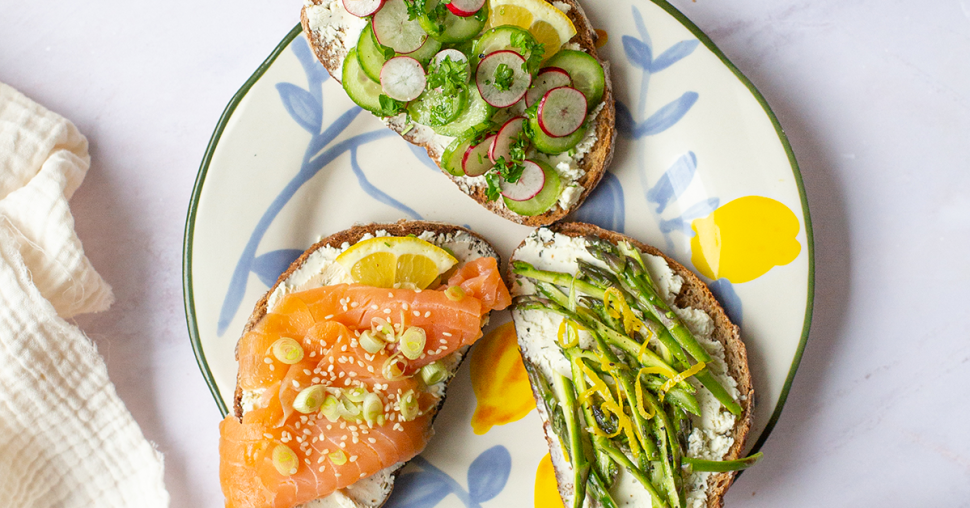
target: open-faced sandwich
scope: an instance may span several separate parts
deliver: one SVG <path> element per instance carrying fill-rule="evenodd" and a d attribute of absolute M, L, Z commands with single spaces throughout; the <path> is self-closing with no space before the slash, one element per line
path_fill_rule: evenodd
<path fill-rule="evenodd" d="M 305 252 L 257 305 L 236 348 L 239 365 L 234 411 L 220 424 L 221 483 L 230 508 L 271 508 L 378 507 L 390 496 L 397 470 L 424 449 L 432 433 L 432 422 L 445 397 L 446 388 L 468 348 L 479 338 L 490 311 L 504 308 L 512 301 L 499 272 L 496 252 L 484 239 L 463 228 L 430 222 L 403 222 L 355 227 L 322 240 Z"/>
<path fill-rule="evenodd" d="M 521 352 L 529 375 L 564 504 L 576 508 L 583 506 L 718 507 L 737 470 L 752 464 L 758 456 L 739 460 L 751 422 L 754 399 L 745 349 L 738 332 L 702 281 L 681 265 L 651 247 L 614 232 L 579 223 L 566 223 L 534 231 L 513 253 L 510 268 L 514 299 L 513 315 Z"/>
<path fill-rule="evenodd" d="M 422 146 L 459 188 L 492 212 L 524 225 L 552 224 L 580 206 L 600 180 L 612 158 L 615 139 L 615 112 L 608 65 L 597 57 L 597 34 L 576 0 L 546 2 L 542 0 L 305 0 L 301 24 L 318 58 L 357 104 L 379 117 L 412 144 Z"/>

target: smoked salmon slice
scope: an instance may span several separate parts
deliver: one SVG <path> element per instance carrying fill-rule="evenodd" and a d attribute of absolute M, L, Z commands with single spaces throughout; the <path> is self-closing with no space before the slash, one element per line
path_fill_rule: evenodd
<path fill-rule="evenodd" d="M 438 361 L 481 338 L 483 318 L 489 311 L 502 309 L 512 303 L 494 258 L 486 257 L 469 262 L 454 273 L 445 287 L 435 290 L 387 289 L 350 284 L 327 286 L 287 295 L 239 340 L 237 351 L 240 366 L 238 385 L 246 394 L 246 410 L 241 420 L 230 414 L 220 425 L 220 479 L 228 508 L 288 508 L 329 495 L 383 469 L 407 461 L 423 451 L 432 433 L 431 424 L 443 390 L 428 387 L 442 381 L 426 375 L 439 367 Z M 275 352 L 284 339 L 301 353 L 293 358 Z"/>

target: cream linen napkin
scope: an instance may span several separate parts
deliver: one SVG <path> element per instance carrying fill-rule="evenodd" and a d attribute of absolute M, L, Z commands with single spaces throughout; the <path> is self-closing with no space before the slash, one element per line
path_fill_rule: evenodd
<path fill-rule="evenodd" d="M 114 299 L 110 288 L 90 264 L 75 233 L 68 201 L 85 176 L 90 161 L 86 140 L 72 123 L 45 109 L 7 85 L 0 83 L 0 507 L 20 508 L 73 507 L 127 507 L 150 508 L 168 506 L 169 499 L 164 487 L 161 457 L 145 439 L 108 378 L 106 367 L 91 342 L 80 330 L 65 321 L 75 315 L 106 310 Z"/>

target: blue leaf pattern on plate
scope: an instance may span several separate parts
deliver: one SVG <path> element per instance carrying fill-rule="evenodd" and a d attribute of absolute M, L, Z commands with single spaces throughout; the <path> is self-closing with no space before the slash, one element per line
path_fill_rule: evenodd
<path fill-rule="evenodd" d="M 469 467 L 467 479 L 471 499 L 478 503 L 486 502 L 499 494 L 507 483 L 511 470 L 511 455 L 505 447 L 500 445 L 488 449 L 475 459 Z"/>
<path fill-rule="evenodd" d="M 592 192 L 585 202 L 575 213 L 573 220 L 594 224 L 603 228 L 620 232 L 625 231 L 625 206 L 624 193 L 619 179 L 610 172 L 606 172 L 598 186 Z"/>
<path fill-rule="evenodd" d="M 440 169 L 434 161 L 428 156 L 427 151 L 423 148 L 419 146 L 408 143 L 407 144 L 408 147 L 418 160 L 422 162 L 426 166 L 436 172 L 440 172 Z"/>
<path fill-rule="evenodd" d="M 732 283 L 727 279 L 722 278 L 712 282 L 709 286 L 711 291 L 715 297 L 721 304 L 731 321 L 738 326 L 742 326 L 743 312 L 742 301 L 735 291 Z"/>
<path fill-rule="evenodd" d="M 678 198 L 690 184 L 696 171 L 697 157 L 692 151 L 682 156 L 668 169 L 655 186 L 646 193 L 647 202 L 657 203 L 656 213 L 662 213 L 670 201 Z"/>
<path fill-rule="evenodd" d="M 287 111 L 290 115 L 299 125 L 312 134 L 318 134 L 321 128 L 323 111 L 321 106 L 310 92 L 290 83 L 278 83 L 276 86 L 284 106 Z"/>
<path fill-rule="evenodd" d="M 679 217 L 672 219 L 661 221 L 660 226 L 661 232 L 666 233 L 679 230 L 692 238 L 695 234 L 691 227 L 690 222 L 694 219 L 705 216 L 714 211 L 719 205 L 719 198 L 714 197 L 700 202 L 693 205 L 689 208 Z"/>
<path fill-rule="evenodd" d="M 315 58 L 305 39 L 301 37 L 295 39 L 290 46 L 306 73 L 309 90 L 303 89 L 290 83 L 277 84 L 283 106 L 296 123 L 313 134 L 304 155 L 300 169 L 271 203 L 255 227 L 237 262 L 222 306 L 217 324 L 217 335 L 223 335 L 238 311 L 245 294 L 250 274 L 257 269 L 257 276 L 265 285 L 270 270 L 256 263 L 256 253 L 265 234 L 283 209 L 302 186 L 341 155 L 351 151 L 352 162 L 356 160 L 356 149 L 362 145 L 395 135 L 392 130 L 382 129 L 357 135 L 335 143 L 337 138 L 363 110 L 355 105 L 343 113 L 321 133 L 324 104 L 322 100 L 322 85 L 327 79 L 326 70 Z M 416 217 L 416 212 L 388 195 L 369 182 L 358 165 L 354 163 L 353 168 L 363 189 L 370 195 L 378 200 Z"/>
<path fill-rule="evenodd" d="M 621 134 L 628 138 L 639 139 L 646 136 L 655 135 L 665 131 L 681 120 L 698 100 L 699 96 L 696 92 L 688 91 L 678 98 L 662 107 L 643 122 L 635 122 L 628 108 L 621 103 L 617 103 L 618 111 L 622 110 L 618 115 L 617 127 Z"/>
<path fill-rule="evenodd" d="M 387 503 L 387 508 L 432 508 L 452 492 L 452 487 L 448 481 L 434 473 L 425 471 L 403 473 L 395 482 L 395 487 L 391 497 Z"/>
<path fill-rule="evenodd" d="M 650 71 L 652 67 L 652 50 L 647 44 L 637 38 L 626 35 L 622 37 L 622 41 L 627 59 L 634 65 L 645 71 Z"/>
<path fill-rule="evenodd" d="M 649 70 L 654 73 L 659 72 L 671 66 L 692 53 L 699 44 L 699 40 L 688 40 L 681 41 L 669 48 L 657 57 L 651 64 Z"/>
<path fill-rule="evenodd" d="M 358 162 L 357 153 L 357 147 L 351 148 L 351 165 L 361 187 L 365 192 L 375 199 L 379 201 L 395 208 L 411 216 L 412 219 L 420 220 L 422 217 L 418 213 L 379 189 L 370 183 L 360 166 Z"/>
<path fill-rule="evenodd" d="M 421 471 L 410 471 L 401 475 L 390 498 L 385 506 L 389 508 L 432 508 L 448 495 L 453 494 L 468 508 L 481 508 L 481 503 L 492 499 L 505 488 L 511 472 L 511 454 L 503 445 L 497 445 L 481 453 L 469 467 L 468 475 L 469 493 L 449 475 L 432 464 L 422 456 L 417 456 L 412 459 L 409 468 L 419 467 Z"/>
<path fill-rule="evenodd" d="M 297 249 L 284 249 L 269 252 L 254 259 L 252 270 L 259 278 L 262 283 L 270 287 L 274 285 L 279 277 L 304 251 Z"/>

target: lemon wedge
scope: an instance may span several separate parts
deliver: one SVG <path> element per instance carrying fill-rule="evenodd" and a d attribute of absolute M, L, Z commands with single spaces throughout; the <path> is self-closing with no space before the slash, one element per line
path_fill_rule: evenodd
<path fill-rule="evenodd" d="M 567 42 L 577 33 L 575 26 L 565 13 L 543 0 L 489 0 L 490 13 L 488 26 L 493 27 L 505 25 L 513 25 L 528 30 L 536 39 L 540 43 L 544 44 L 544 60 L 552 57 Z"/>
<path fill-rule="evenodd" d="M 426 288 L 436 280 L 438 276 L 453 267 L 458 261 L 445 250 L 419 238 L 410 237 L 378 237 L 358 242 L 336 258 L 336 262 L 346 268 L 355 282 L 375 287 L 422 289 Z"/>

